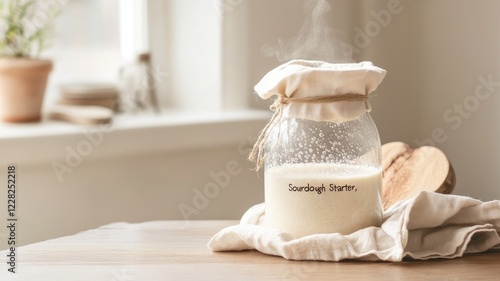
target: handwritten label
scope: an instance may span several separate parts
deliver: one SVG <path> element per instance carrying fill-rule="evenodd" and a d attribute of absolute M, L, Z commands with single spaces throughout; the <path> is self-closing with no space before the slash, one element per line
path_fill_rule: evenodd
<path fill-rule="evenodd" d="M 340 185 L 332 183 L 330 183 L 326 185 L 329 188 L 326 188 L 324 183 L 320 185 L 312 185 L 308 183 L 306 186 L 299 186 L 295 185 L 291 182 L 288 186 L 288 191 L 293 192 L 314 192 L 318 194 L 321 194 L 327 192 L 356 192 L 358 191 L 356 187 L 356 185 L 347 185 L 349 184 Z"/>

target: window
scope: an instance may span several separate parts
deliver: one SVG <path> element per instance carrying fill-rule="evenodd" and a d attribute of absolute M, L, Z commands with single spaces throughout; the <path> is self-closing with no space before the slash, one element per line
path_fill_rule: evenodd
<path fill-rule="evenodd" d="M 55 59 L 55 69 L 51 76 L 46 104 L 53 103 L 57 97 L 58 84 L 75 82 L 118 82 L 120 67 L 129 62 L 139 53 L 150 50 L 152 54 L 153 68 L 160 104 L 169 108 L 184 110 L 193 110 L 214 111 L 224 109 L 244 108 L 251 88 L 247 87 L 245 71 L 248 59 L 243 54 L 246 47 L 245 34 L 238 34 L 238 29 L 244 27 L 245 3 L 238 1 L 231 1 L 231 5 L 238 4 L 238 10 L 218 0 L 209 1 L 189 0 L 106 0 L 67 0 L 62 6 L 62 14 L 56 21 L 56 37 L 52 48 L 44 54 Z"/>
<path fill-rule="evenodd" d="M 52 46 L 42 55 L 54 59 L 54 68 L 50 78 L 45 101 L 45 105 L 54 103 L 58 93 L 58 88 L 60 84 L 86 81 L 113 82 L 117 80 L 119 66 L 122 62 L 122 55 L 120 45 L 119 22 L 119 0 L 70 0 L 61 2 L 61 13 L 55 22 L 55 36 Z"/>

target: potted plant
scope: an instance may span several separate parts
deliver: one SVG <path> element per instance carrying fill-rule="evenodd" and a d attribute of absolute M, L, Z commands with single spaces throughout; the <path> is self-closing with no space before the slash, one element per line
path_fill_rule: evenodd
<path fill-rule="evenodd" d="M 38 58 L 39 54 L 47 47 L 47 39 L 52 36 L 53 19 L 59 14 L 59 7 L 41 7 L 37 0 L 0 0 L 0 120 L 7 122 L 35 122 L 41 120 L 41 110 L 48 76 L 52 69 L 52 61 Z"/>

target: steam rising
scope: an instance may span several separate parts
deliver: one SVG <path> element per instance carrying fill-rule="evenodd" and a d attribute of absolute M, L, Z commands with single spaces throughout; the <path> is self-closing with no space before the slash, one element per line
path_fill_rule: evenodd
<path fill-rule="evenodd" d="M 331 6 L 326 0 L 308 0 L 304 7 L 307 17 L 298 34 L 285 42 L 280 38 L 274 46 L 264 45 L 261 51 L 264 55 L 270 57 L 274 56 L 281 62 L 288 61 L 294 59 L 317 60 L 321 60 L 333 63 L 353 62 L 352 55 L 352 50 L 344 48 L 345 44 L 333 35 L 333 30 L 329 26 L 327 19 Z"/>

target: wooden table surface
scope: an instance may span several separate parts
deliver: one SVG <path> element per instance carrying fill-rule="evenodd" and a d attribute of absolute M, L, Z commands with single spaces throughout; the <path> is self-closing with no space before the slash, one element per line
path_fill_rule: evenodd
<path fill-rule="evenodd" d="M 215 233 L 224 227 L 239 223 L 236 221 L 155 221 L 136 224 L 116 223 L 70 236 L 42 242 L 17 248 L 17 274 L 8 273 L 5 259 L 8 251 L 0 251 L 0 280 L 72 280 L 138 281 L 153 280 L 388 280 L 500 280 L 500 251 L 494 251 L 451 260 L 409 261 L 400 263 L 348 261 L 340 262 L 311 262 L 289 261 L 279 257 L 265 255 L 255 251 L 214 253 L 207 248 L 206 244 Z"/>

